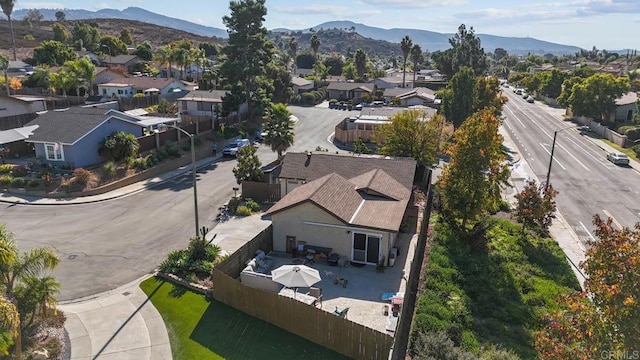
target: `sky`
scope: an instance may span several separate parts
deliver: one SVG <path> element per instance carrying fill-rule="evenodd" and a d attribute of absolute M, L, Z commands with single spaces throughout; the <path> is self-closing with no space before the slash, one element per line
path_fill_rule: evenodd
<path fill-rule="evenodd" d="M 347 0 L 266 0 L 267 12 L 265 25 L 268 29 L 285 28 L 298 30 L 309 28 L 327 21 L 346 20 L 382 28 L 406 28 L 427 30 L 453 34 L 461 23 L 474 27 L 476 33 L 520 37 L 531 37 L 543 40 L 590 49 L 595 46 L 599 49 L 617 50 L 631 48 L 640 49 L 640 0 Z M 26 1 L 16 0 L 15 9 L 45 8 L 98 10 L 103 8 L 122 9 L 132 6 L 139 7 L 157 13 L 223 29 L 222 16 L 229 15 L 229 0 L 192 0 L 186 1 L 164 0 L 112 0 L 108 2 L 79 0 Z"/>

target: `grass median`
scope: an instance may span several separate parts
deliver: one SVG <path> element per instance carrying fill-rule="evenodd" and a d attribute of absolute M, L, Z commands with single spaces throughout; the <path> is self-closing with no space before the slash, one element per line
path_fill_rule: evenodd
<path fill-rule="evenodd" d="M 168 331 L 174 360 L 243 359 L 284 359 L 293 358 L 316 359 L 345 359 L 347 358 L 268 323 L 255 318 L 214 300 L 207 299 L 202 295 L 189 291 L 184 288 L 154 277 L 143 281 L 140 286 L 162 316 Z"/>

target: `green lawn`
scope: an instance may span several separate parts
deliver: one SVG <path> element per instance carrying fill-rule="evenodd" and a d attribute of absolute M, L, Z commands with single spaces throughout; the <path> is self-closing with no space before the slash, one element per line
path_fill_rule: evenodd
<path fill-rule="evenodd" d="M 522 359 L 536 359 L 537 355 L 534 349 L 534 332 L 541 327 L 541 317 L 550 310 L 558 307 L 555 298 L 560 294 L 579 289 L 579 284 L 556 242 L 551 239 L 527 236 L 526 240 L 521 237 L 521 227 L 506 220 L 493 220 L 494 226 L 485 235 L 488 242 L 487 249 L 475 250 L 458 240 L 444 224 L 437 224 L 425 271 L 425 290 L 418 299 L 413 333 L 443 330 L 447 332 L 457 344 L 468 350 L 477 352 L 484 346 L 491 344 L 515 351 Z"/>
<path fill-rule="evenodd" d="M 168 330 L 174 360 L 241 359 L 288 359 L 292 358 L 311 359 L 346 359 L 346 357 L 301 338 L 270 324 L 252 317 L 214 300 L 208 300 L 203 296 L 156 278 L 151 278 L 141 283 L 141 287 L 161 314 Z"/>

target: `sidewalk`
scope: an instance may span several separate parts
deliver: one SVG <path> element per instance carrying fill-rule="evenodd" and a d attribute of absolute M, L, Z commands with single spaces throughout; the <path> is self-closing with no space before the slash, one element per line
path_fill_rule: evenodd
<path fill-rule="evenodd" d="M 150 275 L 110 291 L 84 300 L 76 300 L 60 304 L 59 308 L 64 311 L 67 318 L 65 326 L 71 341 L 71 360 L 115 359 L 122 360 L 172 360 L 172 355 L 167 330 L 161 316 L 139 287 L 140 282 L 152 275 Z"/>
<path fill-rule="evenodd" d="M 175 170 L 163 174 L 156 177 L 145 180 L 105 193 L 97 195 L 83 197 L 65 198 L 49 198 L 2 192 L 0 192 L 0 203 L 20 204 L 31 205 L 65 205 L 94 203 L 124 197 L 132 195 L 161 184 L 188 173 L 191 171 L 191 163 Z M 219 154 L 217 156 L 204 158 L 196 162 L 196 167 L 199 168 L 209 165 L 221 159 L 223 155 Z"/>

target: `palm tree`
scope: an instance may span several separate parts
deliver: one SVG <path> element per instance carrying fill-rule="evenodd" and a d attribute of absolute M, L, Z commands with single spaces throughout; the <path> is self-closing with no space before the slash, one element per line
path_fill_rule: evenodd
<path fill-rule="evenodd" d="M 169 78 L 173 77 L 172 74 L 172 63 L 174 59 L 174 49 L 168 45 L 160 47 L 156 50 L 155 56 L 155 60 L 158 61 L 160 66 L 168 65 L 168 69 L 167 76 Z"/>
<path fill-rule="evenodd" d="M 412 47 L 412 41 L 408 35 L 405 35 L 402 40 L 400 44 L 403 56 L 403 86 L 401 87 L 405 88 L 406 68 L 407 59 L 410 53 L 410 51 Z"/>
<path fill-rule="evenodd" d="M 7 16 L 10 27 L 12 42 L 13 57 L 13 61 L 16 61 L 16 48 L 14 31 L 11 16 L 16 0 L 0 0 L 0 6 L 2 9 L 3 13 Z"/>
<path fill-rule="evenodd" d="M 294 122 L 290 119 L 291 114 L 285 104 L 277 103 L 279 104 L 274 104 L 268 112 L 264 125 L 264 130 L 267 134 L 264 138 L 264 143 L 270 146 L 272 151 L 277 152 L 279 161 L 282 157 L 282 153 L 292 146 L 294 142 L 294 130 L 293 132 Z"/>
<path fill-rule="evenodd" d="M 13 340 L 17 337 L 20 327 L 20 318 L 19 313 L 16 307 L 13 303 L 1 296 L 0 297 L 0 330 L 8 330 L 0 334 L 0 355 L 6 356 L 9 355 L 9 347 L 13 344 Z"/>
<path fill-rule="evenodd" d="M 64 68 L 68 69 L 68 73 L 71 78 L 73 78 L 68 80 L 74 83 L 76 87 L 76 95 L 80 97 L 80 86 L 84 85 L 89 88 L 90 93 L 92 94 L 92 85 L 95 78 L 95 67 L 88 58 L 84 57 L 83 58 L 75 60 L 68 61 L 64 63 Z"/>
<path fill-rule="evenodd" d="M 315 58 L 317 55 L 321 42 L 317 35 L 315 33 L 311 38 L 310 40 L 311 44 L 311 48 Z"/>
<path fill-rule="evenodd" d="M 38 304 L 40 314 L 44 317 L 48 316 L 47 309 L 56 307 L 57 303 L 56 295 L 60 289 L 60 283 L 50 276 L 47 276 L 40 278 L 33 276 L 23 279 L 24 286 L 29 289 L 30 293 L 33 294 L 34 298 Z M 33 312 L 29 324 L 32 323 L 35 316 L 35 312 Z"/>
<path fill-rule="evenodd" d="M 417 44 L 415 44 L 411 49 L 411 54 L 410 52 L 411 59 L 413 63 L 413 81 L 412 86 L 415 87 L 416 75 L 418 64 L 422 59 L 422 52 L 421 47 Z"/>
<path fill-rule="evenodd" d="M 189 51 L 186 49 L 182 48 L 178 48 L 173 52 L 174 56 L 174 60 L 179 67 L 180 69 L 180 77 L 178 77 L 182 80 L 183 79 L 183 75 L 185 68 L 190 61 L 189 56 Z"/>
<path fill-rule="evenodd" d="M 292 36 L 289 41 L 289 43 L 290 55 L 293 61 L 293 70 L 294 76 L 296 73 L 296 68 L 297 68 L 296 64 L 297 50 L 298 44 L 296 38 Z"/>

